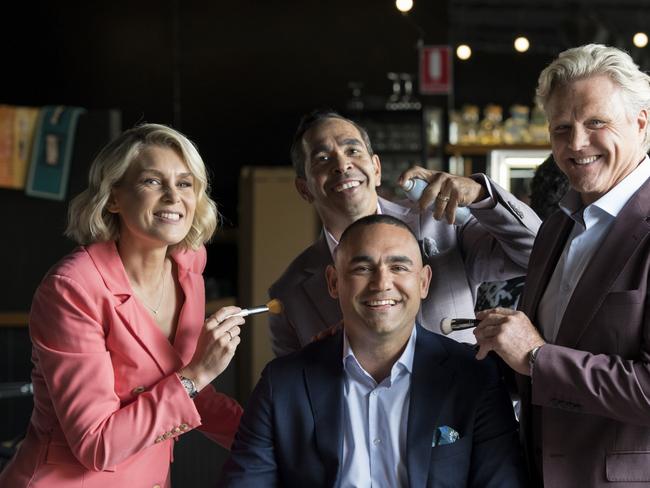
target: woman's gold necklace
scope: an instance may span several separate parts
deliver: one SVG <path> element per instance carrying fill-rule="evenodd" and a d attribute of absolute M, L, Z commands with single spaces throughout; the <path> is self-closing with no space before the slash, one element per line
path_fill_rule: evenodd
<path fill-rule="evenodd" d="M 161 291 L 157 306 L 154 308 L 150 306 L 141 298 L 141 302 L 155 315 L 157 316 L 161 306 L 163 298 L 164 298 L 165 286 L 165 266 L 163 263 L 163 271 L 161 277 L 162 284 Z"/>

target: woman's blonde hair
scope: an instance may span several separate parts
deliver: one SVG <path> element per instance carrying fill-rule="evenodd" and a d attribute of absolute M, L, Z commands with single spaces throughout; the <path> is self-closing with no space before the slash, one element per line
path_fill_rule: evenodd
<path fill-rule="evenodd" d="M 145 148 L 154 146 L 172 148 L 187 165 L 194 178 L 194 188 L 197 199 L 193 222 L 187 236 L 172 248 L 197 249 L 211 238 L 217 226 L 219 216 L 215 202 L 209 196 L 209 183 L 205 164 L 192 142 L 179 132 L 169 127 L 158 124 L 142 124 L 126 131 L 102 149 L 91 165 L 88 181 L 88 188 L 78 195 L 71 201 L 68 211 L 68 224 L 64 235 L 83 245 L 119 239 L 119 215 L 109 212 L 107 208 L 112 189 L 118 184 L 130 166 Z"/>

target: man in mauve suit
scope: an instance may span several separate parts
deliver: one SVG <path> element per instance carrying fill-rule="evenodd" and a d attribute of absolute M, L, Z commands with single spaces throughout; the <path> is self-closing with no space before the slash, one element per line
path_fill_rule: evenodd
<path fill-rule="evenodd" d="M 548 118 L 554 159 L 568 178 L 571 188 L 560 204 L 560 209 L 543 223 L 533 249 L 520 312 L 498 309 L 482 312 L 476 334 L 480 346 L 479 357 L 494 349 L 516 372 L 522 398 L 521 424 L 534 486 L 562 487 L 650 487 L 650 300 L 648 293 L 650 258 L 650 170 L 648 128 L 648 111 L 650 107 L 650 77 L 639 69 L 628 54 L 611 47 L 593 44 L 566 50 L 541 73 L 536 95 Z"/>
<path fill-rule="evenodd" d="M 244 413 L 220 486 L 229 487 L 400 487 L 448 487 L 505 488 L 525 486 L 513 410 L 494 361 L 475 361 L 473 349 L 414 325 L 421 299 L 426 296 L 433 269 L 423 263 L 416 237 L 404 222 L 387 215 L 373 215 L 357 220 L 343 234 L 335 254 L 335 265 L 327 268 L 328 289 L 333 299 L 339 299 L 344 319 L 344 329 L 291 355 L 275 359 L 266 367 Z"/>
<path fill-rule="evenodd" d="M 400 181 L 404 182 L 411 178 L 425 179 L 429 184 L 418 205 L 394 203 L 377 196 L 376 188 L 381 184 L 381 167 L 379 158 L 373 151 L 366 131 L 355 123 L 333 112 L 315 112 L 303 118 L 294 137 L 291 155 L 296 174 L 296 187 L 301 197 L 314 206 L 324 226 L 318 240 L 299 255 L 269 290 L 270 297 L 279 299 L 284 305 L 284 313 L 269 317 L 273 350 L 279 356 L 299 349 L 320 332 L 340 322 L 342 317 L 338 302 L 327 294 L 325 270 L 332 261 L 332 252 L 345 228 L 359 218 L 376 213 L 392 215 L 406 222 L 423 245 L 426 261 L 435 271 L 428 296 L 423 302 L 417 321 L 432 332 L 440 332 L 440 320 L 447 317 L 473 317 L 477 289 L 481 282 L 503 280 L 525 274 L 529 256 L 540 221 L 533 211 L 484 175 L 461 177 L 417 167 L 412 168 L 403 174 Z M 470 207 L 472 215 L 464 225 L 454 226 L 455 210 L 460 206 Z M 452 333 L 452 338 L 466 342 L 476 342 L 471 330 Z"/>

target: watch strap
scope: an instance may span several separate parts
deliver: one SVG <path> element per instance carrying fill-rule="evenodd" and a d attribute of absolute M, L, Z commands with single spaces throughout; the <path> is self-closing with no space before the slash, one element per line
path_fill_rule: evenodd
<path fill-rule="evenodd" d="M 533 373 L 534 365 L 536 361 L 539 350 L 542 346 L 538 346 L 529 351 L 528 357 L 530 371 L 530 375 L 532 378 Z"/>
<path fill-rule="evenodd" d="M 193 399 L 197 396 L 199 392 L 193 380 L 184 376 L 180 375 L 179 376 L 180 380 L 188 395 L 191 399 Z"/>

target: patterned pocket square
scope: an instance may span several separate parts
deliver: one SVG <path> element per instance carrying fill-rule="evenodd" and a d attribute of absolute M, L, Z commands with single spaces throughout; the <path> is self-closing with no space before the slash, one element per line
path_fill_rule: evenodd
<path fill-rule="evenodd" d="M 460 437 L 459 433 L 454 429 L 448 426 L 442 426 L 437 428 L 434 434 L 432 443 L 432 447 L 456 443 L 455 442 L 461 438 Z"/>

